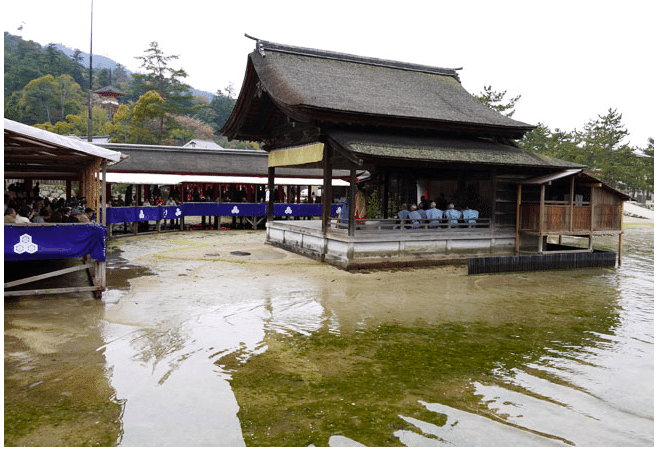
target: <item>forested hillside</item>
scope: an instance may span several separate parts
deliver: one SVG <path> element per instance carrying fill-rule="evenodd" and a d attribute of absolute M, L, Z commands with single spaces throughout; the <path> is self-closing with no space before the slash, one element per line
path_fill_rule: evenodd
<path fill-rule="evenodd" d="M 111 117 L 106 108 L 102 107 L 102 97 L 92 95 L 92 134 L 96 136 L 110 135 L 112 142 L 181 145 L 193 138 L 211 140 L 224 147 L 243 148 L 257 148 L 255 144 L 236 142 L 229 143 L 217 133 L 232 111 L 235 101 L 235 94 L 231 85 L 217 92 L 211 100 L 206 96 L 193 94 L 198 92 L 185 83 L 186 70 L 173 67 L 178 56 L 165 55 L 154 41 L 142 56 L 137 56 L 143 63 L 141 73 L 131 74 L 120 63 L 113 68 L 94 68 L 92 72 L 92 91 L 111 85 L 126 95 L 118 98 L 120 106 Z M 88 135 L 88 94 L 90 85 L 89 56 L 77 49 L 68 57 L 54 43 L 44 46 L 4 32 L 4 117 L 61 134 L 73 134 L 83 137 Z"/>

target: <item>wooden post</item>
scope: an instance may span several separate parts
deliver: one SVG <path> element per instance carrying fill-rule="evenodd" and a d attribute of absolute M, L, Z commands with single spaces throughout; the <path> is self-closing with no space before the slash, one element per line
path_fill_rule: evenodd
<path fill-rule="evenodd" d="M 522 189 L 522 185 L 518 183 L 517 187 L 517 191 L 516 214 L 516 229 L 515 250 L 517 254 L 520 250 L 520 238 L 521 216 L 521 205 Z"/>
<path fill-rule="evenodd" d="M 381 193 L 382 203 L 382 218 L 387 219 L 389 218 L 389 207 L 388 188 L 390 180 L 390 170 L 385 170 L 382 175 Z"/>
<path fill-rule="evenodd" d="M 269 200 L 267 204 L 267 221 L 272 222 L 274 218 L 274 201 L 276 196 L 275 191 L 275 167 L 268 167 L 268 178 L 267 189 L 269 193 Z"/>
<path fill-rule="evenodd" d="M 619 268 L 622 264 L 622 242 L 623 230 L 624 216 L 624 212 L 623 207 L 624 203 L 622 200 L 620 204 L 621 219 L 619 236 L 618 255 L 618 262 Z"/>
<path fill-rule="evenodd" d="M 543 236 L 542 234 L 545 221 L 545 184 L 542 183 L 540 193 L 540 202 L 539 225 L 539 232 L 538 253 L 542 254 L 543 250 Z"/>
<path fill-rule="evenodd" d="M 350 192 L 349 196 L 348 223 L 348 236 L 353 238 L 356 227 L 355 213 L 356 209 L 356 196 L 357 192 L 356 179 L 356 168 L 352 163 L 350 171 Z"/>
<path fill-rule="evenodd" d="M 590 221 L 589 225 L 591 233 L 595 230 L 594 224 L 595 196 L 595 185 L 591 185 L 590 190 L 590 202 L 589 200 L 590 211 L 589 213 Z"/>
<path fill-rule="evenodd" d="M 107 162 L 104 158 L 101 165 L 102 180 L 101 187 L 102 188 L 101 195 L 101 206 L 97 213 L 97 221 L 101 224 L 106 224 L 107 220 L 106 215 L 107 195 L 106 197 L 107 187 L 106 183 L 107 173 Z"/>
<path fill-rule="evenodd" d="M 569 229 L 571 232 L 574 231 L 573 217 L 574 211 L 574 194 L 575 182 L 575 178 L 574 174 L 571 178 L 570 199 L 569 225 Z"/>
<path fill-rule="evenodd" d="M 331 149 L 328 144 L 325 143 L 323 153 L 323 203 L 322 226 L 323 236 L 327 234 L 331 216 L 332 192 L 332 168 L 330 160 Z"/>

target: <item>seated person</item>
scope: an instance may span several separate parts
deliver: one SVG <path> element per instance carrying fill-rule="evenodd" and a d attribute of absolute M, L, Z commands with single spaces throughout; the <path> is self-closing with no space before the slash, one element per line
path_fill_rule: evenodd
<path fill-rule="evenodd" d="M 42 208 L 41 211 L 34 211 L 36 212 L 32 218 L 31 222 L 33 223 L 37 223 L 42 224 L 46 222 L 44 217 L 42 216 L 42 212 L 44 213 L 47 211 L 46 210 Z"/>
<path fill-rule="evenodd" d="M 449 224 L 453 227 L 458 227 L 458 220 L 461 218 L 462 214 L 460 211 L 456 210 L 453 203 L 449 203 L 448 206 L 447 210 L 445 212 L 445 217 L 449 220 Z"/>
<path fill-rule="evenodd" d="M 436 208 L 436 203 L 431 201 L 430 207 L 426 212 L 426 217 L 429 221 L 429 224 L 433 224 L 438 225 L 443 217 L 443 211 Z"/>
<path fill-rule="evenodd" d="M 84 224 L 91 223 L 89 219 L 82 210 L 75 208 L 77 209 L 73 209 L 71 213 L 71 217 L 76 221 L 73 222 L 80 223 L 86 223 Z"/>
<path fill-rule="evenodd" d="M 17 215 L 16 209 L 10 207 L 6 209 L 4 219 L 4 223 L 13 224 L 17 223 L 15 219 Z"/>
<path fill-rule="evenodd" d="M 85 215 L 88 218 L 89 222 L 93 222 L 97 220 L 96 219 L 95 213 L 93 209 L 89 207 L 86 207 L 84 211 Z"/>
<path fill-rule="evenodd" d="M 411 205 L 410 210 L 409 214 L 408 212 L 408 218 L 413 221 L 411 221 L 411 227 L 412 229 L 416 229 L 420 228 L 419 224 L 420 225 L 422 218 L 417 206 L 415 205 Z"/>
<path fill-rule="evenodd" d="M 427 219 L 426 208 L 424 203 L 422 201 L 420 204 L 419 202 L 418 208 L 417 210 L 420 215 L 422 220 L 426 220 Z"/>
<path fill-rule="evenodd" d="M 480 213 L 476 210 L 470 209 L 468 205 L 464 205 L 466 206 L 462 212 L 462 217 L 464 221 L 472 226 L 469 227 L 474 228 L 476 227 L 475 225 L 477 221 L 479 214 Z"/>
<path fill-rule="evenodd" d="M 400 211 L 398 212 L 396 216 L 399 221 L 398 225 L 394 225 L 394 229 L 397 229 L 405 223 L 405 221 L 408 217 L 409 211 L 407 208 L 407 204 L 402 204 L 401 207 Z"/>
<path fill-rule="evenodd" d="M 16 215 L 15 219 L 15 223 L 18 224 L 27 224 L 31 223 L 30 218 L 32 211 L 33 210 L 26 206 L 23 206 L 19 208 L 18 215 Z"/>
<path fill-rule="evenodd" d="M 407 207 L 407 204 L 402 204 L 401 207 L 400 211 L 397 214 L 397 218 L 401 220 L 403 220 L 407 219 L 409 211 Z"/>

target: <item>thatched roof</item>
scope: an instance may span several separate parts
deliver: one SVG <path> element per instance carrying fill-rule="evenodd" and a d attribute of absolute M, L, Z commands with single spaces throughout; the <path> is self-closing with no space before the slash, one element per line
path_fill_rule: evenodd
<path fill-rule="evenodd" d="M 456 70 L 418 65 L 289 46 L 259 40 L 257 49 L 249 55 L 245 79 L 235 110 L 221 132 L 232 138 L 247 138 L 252 135 L 252 140 L 260 140 L 265 133 L 256 122 L 261 121 L 263 125 L 273 114 L 264 113 L 265 109 L 278 109 L 293 120 L 315 124 L 330 123 L 424 130 L 452 133 L 494 135 L 510 138 L 519 138 L 534 127 L 504 116 L 484 105 L 464 89 L 460 83 Z M 272 104 L 265 103 L 267 97 Z"/>
<path fill-rule="evenodd" d="M 514 146 L 483 139 L 465 139 L 437 137 L 410 136 L 340 131 L 330 131 L 328 135 L 329 139 L 342 148 L 351 152 L 365 161 L 372 160 L 408 160 L 422 162 L 435 162 L 445 165 L 452 164 L 498 166 L 505 166 L 559 168 L 565 169 L 572 168 L 580 169 L 585 166 L 526 151 Z"/>

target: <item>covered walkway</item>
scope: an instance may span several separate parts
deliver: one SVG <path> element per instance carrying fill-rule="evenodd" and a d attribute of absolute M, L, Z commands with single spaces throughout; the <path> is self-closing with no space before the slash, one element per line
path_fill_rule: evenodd
<path fill-rule="evenodd" d="M 106 229 L 104 225 L 106 217 L 105 193 L 102 189 L 105 182 L 107 164 L 121 162 L 122 154 L 74 139 L 68 138 L 9 120 L 4 118 L 4 179 L 23 179 L 30 188 L 32 180 L 50 180 L 57 179 L 80 182 L 80 196 L 87 200 L 87 205 L 98 214 L 100 224 L 6 224 L 4 228 L 4 253 L 5 267 L 12 261 L 46 261 L 80 257 L 83 264 L 51 271 L 5 283 L 5 296 L 33 294 L 47 294 L 92 291 L 98 298 L 106 287 Z M 16 290 L 12 288 L 54 277 L 82 271 L 87 270 L 91 281 L 91 286 L 66 286 L 61 288 Z"/>

